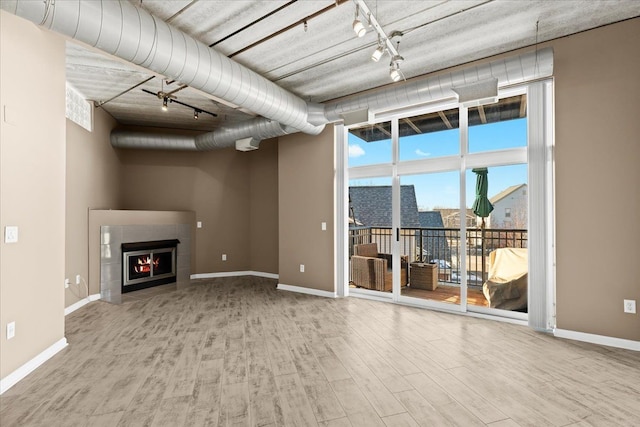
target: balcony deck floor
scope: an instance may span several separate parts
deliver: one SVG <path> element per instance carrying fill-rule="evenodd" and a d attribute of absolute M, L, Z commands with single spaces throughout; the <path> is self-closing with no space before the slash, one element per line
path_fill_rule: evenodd
<path fill-rule="evenodd" d="M 401 293 L 402 295 L 411 297 L 455 304 L 460 304 L 460 286 L 452 286 L 440 283 L 438 287 L 433 291 L 421 289 L 413 288 L 409 286 L 402 288 Z M 469 305 L 478 306 L 489 307 L 489 303 L 486 299 L 481 289 L 475 289 L 470 287 L 467 291 L 467 300 Z"/>

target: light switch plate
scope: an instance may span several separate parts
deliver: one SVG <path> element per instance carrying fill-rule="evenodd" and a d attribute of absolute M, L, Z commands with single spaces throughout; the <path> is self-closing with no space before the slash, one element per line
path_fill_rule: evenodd
<path fill-rule="evenodd" d="M 14 321 L 7 323 L 6 330 L 6 332 L 7 340 L 12 339 L 15 335 L 15 321 Z"/>
<path fill-rule="evenodd" d="M 18 226 L 6 226 L 5 229 L 5 243 L 17 243 L 18 241 Z"/>

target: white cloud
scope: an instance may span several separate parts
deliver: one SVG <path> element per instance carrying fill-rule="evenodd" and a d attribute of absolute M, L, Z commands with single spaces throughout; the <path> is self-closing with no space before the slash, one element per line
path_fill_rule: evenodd
<path fill-rule="evenodd" d="M 431 155 L 430 153 L 422 151 L 423 150 L 418 149 L 417 148 L 415 152 L 418 156 L 422 156 L 426 157 Z"/>
<path fill-rule="evenodd" d="M 348 154 L 350 158 L 353 158 L 360 157 L 366 154 L 363 148 L 356 144 L 352 145 L 348 145 Z"/>

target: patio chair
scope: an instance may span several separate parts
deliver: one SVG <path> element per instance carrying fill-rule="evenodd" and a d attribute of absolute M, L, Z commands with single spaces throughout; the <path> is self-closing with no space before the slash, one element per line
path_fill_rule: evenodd
<path fill-rule="evenodd" d="M 389 254 L 384 254 L 378 253 L 378 248 L 377 243 L 368 243 L 366 244 L 354 245 L 354 254 L 351 258 L 351 280 L 355 286 L 380 291 L 392 291 L 392 256 Z M 408 256 L 401 256 L 401 286 L 405 286 L 408 282 Z"/>
<path fill-rule="evenodd" d="M 527 309 L 528 301 L 528 256 L 527 249 L 523 248 L 499 248 L 489 254 L 490 267 L 488 280 L 483 285 L 483 292 L 491 308 L 497 308 L 507 310 L 522 310 Z"/>

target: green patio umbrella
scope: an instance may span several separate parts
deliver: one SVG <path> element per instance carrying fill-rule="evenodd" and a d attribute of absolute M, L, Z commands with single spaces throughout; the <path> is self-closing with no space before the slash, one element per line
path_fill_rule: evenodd
<path fill-rule="evenodd" d="M 483 219 L 483 225 L 484 223 L 484 218 L 488 217 L 493 210 L 493 206 L 490 202 L 487 196 L 488 192 L 488 168 L 475 168 L 471 171 L 477 174 L 476 187 L 476 197 L 472 207 L 474 213 Z"/>
<path fill-rule="evenodd" d="M 485 227 L 485 219 L 494 209 L 487 196 L 488 194 L 488 172 L 487 168 L 475 168 L 471 171 L 477 174 L 476 187 L 476 197 L 472 207 L 474 213 L 478 216 L 482 218 L 481 231 L 482 269 L 482 279 L 484 282 L 485 268 L 485 241 L 484 237 Z"/>

